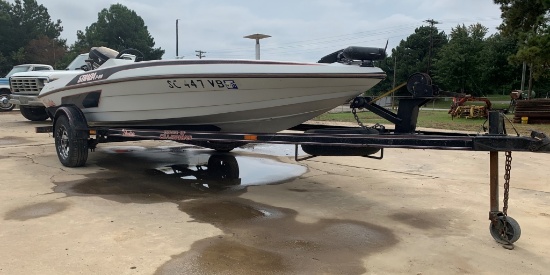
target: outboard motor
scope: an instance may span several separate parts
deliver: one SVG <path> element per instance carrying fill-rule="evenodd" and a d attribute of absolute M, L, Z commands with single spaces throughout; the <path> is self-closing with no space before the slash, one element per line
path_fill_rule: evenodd
<path fill-rule="evenodd" d="M 117 57 L 119 53 L 116 51 L 112 49 L 105 47 L 92 47 L 89 54 L 89 60 L 87 60 L 88 65 L 89 69 L 93 70 L 96 69 L 106 62 L 108 59 Z"/>
<path fill-rule="evenodd" d="M 358 64 L 363 67 L 372 67 L 373 65 L 372 61 L 383 60 L 386 56 L 386 48 L 364 47 L 355 46 L 351 46 L 344 49 L 337 51 L 322 58 L 317 63 L 333 63 L 337 62 L 345 64 Z"/>

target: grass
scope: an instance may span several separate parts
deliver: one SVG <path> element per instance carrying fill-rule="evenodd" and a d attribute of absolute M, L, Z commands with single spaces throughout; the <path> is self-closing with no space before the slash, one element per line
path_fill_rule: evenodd
<path fill-rule="evenodd" d="M 456 118 L 452 119 L 450 114 L 445 111 L 435 111 L 428 108 L 420 111 L 417 123 L 418 128 L 419 127 L 459 131 L 466 131 L 479 132 L 486 119 L 476 119 Z M 550 133 L 550 124 L 513 124 L 521 135 L 529 136 L 532 130 L 546 133 Z M 347 122 L 356 123 L 356 122 L 352 114 L 348 112 L 349 113 L 326 113 L 313 120 L 320 121 Z M 392 124 L 371 112 L 359 112 L 358 115 L 361 121 L 367 126 L 378 123 L 390 126 Z M 511 125 L 507 121 L 506 128 L 509 134 L 515 133 Z M 508 114 L 507 116 L 511 121 L 513 118 L 513 114 Z"/>

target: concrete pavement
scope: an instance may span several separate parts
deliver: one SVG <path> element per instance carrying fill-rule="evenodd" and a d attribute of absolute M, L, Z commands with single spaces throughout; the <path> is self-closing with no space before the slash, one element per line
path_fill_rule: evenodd
<path fill-rule="evenodd" d="M 547 170 L 550 154 L 514 153 L 509 214 L 519 221 L 523 233 L 514 250 L 505 250 L 491 238 L 488 229 L 489 192 L 488 153 L 470 152 L 395 149 L 386 151 L 382 161 L 355 157 L 321 157 L 297 163 L 293 159 L 293 146 L 257 146 L 235 151 L 230 155 L 238 162 L 240 185 L 220 183 L 198 174 L 203 179 L 175 176 L 173 171 L 196 167 L 208 161 L 211 151 L 169 142 L 134 142 L 99 145 L 98 150 L 90 154 L 86 168 L 66 168 L 59 163 L 51 137 L 47 134 L 35 134 L 33 126 L 49 124 L 26 121 L 18 112 L 0 113 L 0 170 L 3 178 L 0 184 L 0 274 L 466 274 L 547 274 L 550 267 L 550 182 Z"/>

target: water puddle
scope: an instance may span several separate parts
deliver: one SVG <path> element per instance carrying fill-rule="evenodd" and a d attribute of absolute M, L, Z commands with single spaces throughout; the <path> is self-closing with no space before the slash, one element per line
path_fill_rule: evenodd
<path fill-rule="evenodd" d="M 37 218 L 49 216 L 63 211 L 70 205 L 64 202 L 44 202 L 25 206 L 9 211 L 5 216 L 4 220 L 13 220 L 24 221 Z"/>
<path fill-rule="evenodd" d="M 95 174 L 86 175 L 86 179 L 63 183 L 57 182 L 54 191 L 73 195 L 116 195 L 120 197 L 112 199 L 126 202 L 135 200 L 152 203 L 165 200 L 182 200 L 204 195 L 208 193 L 220 193 L 218 192 L 241 194 L 250 186 L 282 183 L 298 177 L 307 171 L 306 167 L 299 165 L 280 162 L 260 155 L 254 156 L 226 153 L 220 154 L 213 151 L 186 147 L 164 147 L 148 148 L 137 146 L 114 146 L 100 149 L 91 155 L 102 154 L 96 158 L 97 165 L 103 169 Z M 89 159 L 89 163 L 94 160 Z"/>
<path fill-rule="evenodd" d="M 289 144 L 248 144 L 242 147 L 234 149 L 235 152 L 253 152 L 253 153 L 269 155 L 274 156 L 295 156 L 295 145 Z M 308 155 L 300 148 L 302 147 L 298 146 L 298 156 Z"/>
<path fill-rule="evenodd" d="M 119 146 L 99 149 L 88 162 L 102 167 L 97 173 L 85 175 L 85 179 L 61 182 L 61 178 L 54 180 L 54 191 L 64 193 L 70 196 L 97 196 L 122 203 L 140 203 L 144 204 L 172 202 L 195 222 L 211 224 L 223 231 L 221 235 L 196 241 L 189 250 L 174 256 L 157 270 L 156 274 L 352 274 L 365 274 L 364 258 L 392 246 L 398 242 L 391 230 L 369 222 L 335 219 L 321 219 L 315 222 L 299 222 L 297 210 L 263 204 L 238 197 L 252 187 L 289 181 L 308 171 L 301 165 L 283 163 L 264 155 L 237 151 L 233 153 L 217 154 L 212 151 L 186 147 L 166 148 L 152 148 Z M 290 188 L 290 192 L 308 192 L 308 190 Z"/>
<path fill-rule="evenodd" d="M 285 163 L 261 156 L 248 156 L 230 153 L 216 153 L 211 150 L 193 149 L 186 147 L 173 147 L 165 148 L 161 147 L 154 149 L 134 146 L 132 147 L 110 147 L 102 150 L 111 154 L 123 154 L 127 156 L 143 157 L 148 159 L 155 158 L 150 166 L 159 163 L 157 167 L 144 169 L 149 175 L 163 175 L 178 178 L 192 186 L 219 189 L 229 189 L 238 190 L 248 186 L 272 184 L 285 182 L 298 177 L 308 171 L 306 167 L 294 164 Z M 175 163 L 168 163 L 176 161 L 180 161 Z"/>
<path fill-rule="evenodd" d="M 174 256 L 157 270 L 156 274 L 325 274 L 362 274 L 367 271 L 364 266 L 364 258 L 392 246 L 398 242 L 391 230 L 367 222 L 333 219 L 322 219 L 313 223 L 303 223 L 296 220 L 298 214 L 295 210 L 270 206 L 239 198 L 228 198 L 221 200 L 210 198 L 179 203 L 179 209 L 191 216 L 195 221 L 211 224 L 223 230 L 224 234 L 195 242 L 190 250 Z"/>

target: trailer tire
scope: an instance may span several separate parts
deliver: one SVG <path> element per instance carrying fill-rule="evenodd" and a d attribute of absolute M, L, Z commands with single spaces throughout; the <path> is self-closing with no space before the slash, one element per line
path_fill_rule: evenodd
<path fill-rule="evenodd" d="M 65 115 L 61 115 L 55 120 L 54 134 L 56 151 L 59 159 L 62 164 L 67 167 L 80 167 L 85 165 L 88 155 L 88 143 L 87 139 L 77 138 L 76 130 L 71 125 L 67 116 Z"/>
<path fill-rule="evenodd" d="M 43 121 L 48 120 L 49 116 L 46 111 L 45 107 L 36 107 L 20 106 L 20 111 L 23 116 L 27 119 L 31 121 Z"/>

